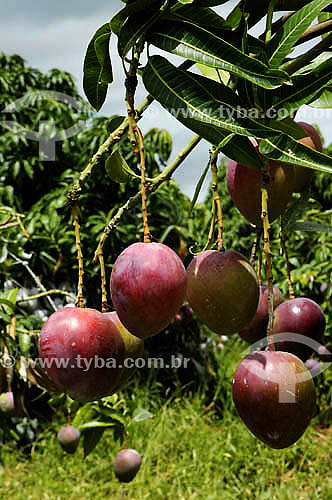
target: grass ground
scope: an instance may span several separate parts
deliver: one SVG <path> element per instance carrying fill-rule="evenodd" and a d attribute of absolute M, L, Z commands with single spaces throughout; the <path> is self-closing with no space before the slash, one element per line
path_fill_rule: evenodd
<path fill-rule="evenodd" d="M 290 500 L 325 499 L 332 498 L 331 455 L 332 434 L 324 430 L 319 431 L 314 422 L 299 442 L 285 450 L 272 450 L 255 439 L 232 410 L 227 411 L 223 419 L 217 419 L 212 410 L 207 411 L 198 395 L 188 398 L 177 398 L 168 403 L 158 404 L 154 398 L 152 406 L 147 390 L 141 394 L 139 404 L 154 412 L 154 418 L 135 424 L 130 435 L 129 446 L 137 449 L 143 456 L 142 467 L 135 479 L 129 484 L 119 484 L 112 471 L 112 459 L 120 448 L 114 441 L 112 431 L 107 431 L 93 452 L 84 460 L 81 445 L 75 455 L 67 455 L 61 449 L 55 436 L 59 426 L 56 422 L 38 438 L 29 457 L 11 443 L 2 447 L 3 465 L 0 469 L 0 499 L 8 498 L 12 500 L 95 500 L 109 498 L 113 500 L 131 499 L 140 500 L 201 500 L 270 499 Z"/>

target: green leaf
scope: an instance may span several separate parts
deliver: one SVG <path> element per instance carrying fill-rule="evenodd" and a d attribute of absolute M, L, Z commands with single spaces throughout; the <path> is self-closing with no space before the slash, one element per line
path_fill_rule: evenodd
<path fill-rule="evenodd" d="M 237 106 L 241 104 L 236 95 L 230 89 L 198 75 L 182 71 L 176 68 L 165 59 L 160 56 L 154 56 L 149 59 L 149 63 L 146 67 L 143 76 L 144 83 L 148 91 L 174 116 L 187 127 L 203 137 L 211 143 L 217 145 L 231 133 L 238 133 L 248 136 L 243 138 L 237 135 L 221 150 L 229 157 L 254 168 L 259 168 L 260 159 L 251 143 L 247 137 L 258 134 L 268 136 L 276 132 L 260 123 L 249 120 L 237 121 L 231 117 L 232 113 L 237 114 Z M 223 98 L 227 98 L 234 103 L 230 109 L 223 101 L 214 99 L 219 95 Z M 221 105 L 224 111 L 225 118 L 221 118 Z"/>
<path fill-rule="evenodd" d="M 233 160 L 252 168 L 257 169 L 261 167 L 261 160 L 257 153 L 255 148 L 249 138 L 235 134 L 228 144 L 228 141 L 222 149 L 224 155 Z M 225 138 L 229 137 L 229 132 L 218 127 L 210 126 L 188 118 L 178 118 L 182 124 L 204 138 L 213 145 L 217 146 L 225 140 Z"/>
<path fill-rule="evenodd" d="M 133 415 L 132 422 L 140 422 L 147 419 L 152 418 L 155 416 L 150 412 L 147 410 L 143 408 L 139 408 L 135 410 Z"/>
<path fill-rule="evenodd" d="M 227 23 L 231 25 L 233 29 L 235 29 L 239 26 L 243 16 L 243 13 L 239 5 L 236 5 L 232 11 L 230 13 L 227 18 Z"/>
<path fill-rule="evenodd" d="M 198 6 L 209 7 L 221 5 L 227 2 L 229 0 L 194 0 L 193 4 Z"/>
<path fill-rule="evenodd" d="M 284 59 L 292 50 L 297 40 L 312 23 L 322 9 L 328 6 L 331 2 L 328 0 L 314 0 L 303 7 L 290 17 L 278 31 L 266 46 L 267 52 L 268 53 L 270 66 L 276 68 L 280 66 Z"/>
<path fill-rule="evenodd" d="M 161 6 L 162 2 L 161 0 L 138 0 L 134 1 L 122 9 L 116 14 L 113 17 L 110 22 L 110 26 L 113 33 L 117 34 L 118 36 L 120 32 L 124 23 L 128 17 L 132 16 L 140 12 L 148 11 L 152 8 L 157 8 Z"/>
<path fill-rule="evenodd" d="M 311 103 L 326 86 L 332 83 L 332 56 L 315 68 L 309 73 L 296 76 L 293 76 L 293 86 L 283 86 L 279 91 L 278 96 L 274 99 L 273 106 L 276 110 L 281 109 L 286 111 L 289 113 L 298 109 L 301 105 Z"/>
<path fill-rule="evenodd" d="M 318 15 L 318 23 L 321 23 L 330 20 L 332 17 L 332 12 L 324 12 L 326 11 L 322 12 Z M 329 35 L 329 33 L 325 33 L 321 35 L 322 37 L 323 38 L 324 38 Z"/>
<path fill-rule="evenodd" d="M 110 117 L 110 118 L 107 122 L 107 131 L 109 135 L 121 125 L 125 118 L 126 117 L 118 115 L 114 115 Z"/>
<path fill-rule="evenodd" d="M 83 71 L 84 71 L 83 80 L 83 85 L 84 91 L 89 102 L 98 112 L 105 100 L 107 92 L 108 84 L 112 82 L 113 78 L 110 58 L 109 55 L 109 42 L 111 34 L 108 22 L 107 23 L 97 30 L 89 44 L 85 57 Z"/>
<path fill-rule="evenodd" d="M 142 37 L 151 25 L 158 19 L 161 14 L 159 10 L 156 11 L 151 8 L 150 9 L 146 9 L 143 13 L 139 13 L 129 17 L 123 25 L 118 37 L 118 52 L 121 58 L 123 58 L 128 54 L 129 50 L 133 47 L 140 37 Z"/>
<path fill-rule="evenodd" d="M 81 430 L 83 425 L 96 417 L 97 413 L 94 403 L 87 403 L 78 410 L 72 422 L 72 425 L 80 430 Z"/>
<path fill-rule="evenodd" d="M 117 149 L 106 159 L 105 164 L 105 169 L 107 174 L 112 181 L 120 183 L 124 183 L 128 182 L 131 178 L 135 177 L 139 177 L 131 170 L 127 163 L 122 156 L 119 150 Z"/>
<path fill-rule="evenodd" d="M 0 312 L 0 319 L 2 319 L 2 320 L 5 324 L 9 324 L 11 321 L 11 316 L 1 311 Z"/>
<path fill-rule="evenodd" d="M 198 70 L 202 73 L 202 75 L 213 80 L 217 82 L 223 83 L 226 86 L 229 80 L 230 76 L 229 72 L 219 69 L 210 67 L 203 64 L 197 63 L 196 62 L 196 66 Z"/>
<path fill-rule="evenodd" d="M 16 288 L 8 290 L 3 294 L 3 298 L 5 298 L 8 300 L 15 306 L 16 304 L 18 289 L 19 288 Z"/>
<path fill-rule="evenodd" d="M 83 424 L 81 424 L 80 429 L 81 430 L 96 428 L 103 428 L 114 427 L 115 423 L 113 422 L 92 421 L 91 421 Z"/>
<path fill-rule="evenodd" d="M 273 130 L 273 120 L 266 126 L 262 120 L 253 120 L 248 117 L 248 110 L 243 107 L 242 102 L 236 94 L 229 88 L 196 74 L 180 70 L 160 56 L 152 56 L 144 70 L 143 79 L 145 86 L 154 98 L 170 111 L 173 116 L 180 121 L 188 118 L 222 128 L 229 132 L 247 136 L 253 136 L 263 138 L 274 134 L 279 135 L 278 131 Z"/>
<path fill-rule="evenodd" d="M 289 136 L 292 137 L 297 140 L 301 139 L 307 136 L 307 134 L 303 129 L 302 127 L 298 125 L 295 121 L 288 116 L 288 117 L 279 121 L 272 120 L 266 122 L 268 126 L 270 123 L 274 130 L 279 130 Z"/>
<path fill-rule="evenodd" d="M 281 215 L 281 229 L 283 233 L 288 234 L 291 232 L 292 225 L 303 215 L 308 207 L 309 203 L 309 189 L 305 189 L 301 194 L 300 199 L 292 200 L 287 209 L 285 213 Z"/>
<path fill-rule="evenodd" d="M 0 305 L 1 303 L 4 307 L 4 309 L 8 314 L 15 313 L 15 304 L 14 304 L 9 300 L 4 298 L 0 298 Z"/>
<path fill-rule="evenodd" d="M 212 9 L 205 7 L 199 7 L 195 5 L 185 5 L 181 6 L 177 5 L 170 10 L 171 15 L 166 15 L 165 18 L 166 19 L 182 21 L 188 21 L 198 25 L 202 27 L 208 27 L 209 29 L 228 30 L 232 27 L 220 16 Z M 232 36 L 232 32 L 229 32 L 229 35 Z"/>
<path fill-rule="evenodd" d="M 193 199 L 190 206 L 189 215 L 191 215 L 193 209 L 196 203 L 198 197 L 201 190 L 202 185 L 210 168 L 213 157 L 215 155 L 221 151 L 224 146 L 225 145 L 233 139 L 234 135 L 235 134 L 230 134 L 217 146 L 216 150 L 211 158 L 202 174 L 196 187 Z"/>
<path fill-rule="evenodd" d="M 332 89 L 330 88 L 326 88 L 320 93 L 319 97 L 308 105 L 314 108 L 318 108 L 327 109 L 332 108 Z"/>
<path fill-rule="evenodd" d="M 7 260 L 8 254 L 8 248 L 6 244 L 4 244 L 1 249 L 0 256 L 0 264 L 2 264 Z"/>
<path fill-rule="evenodd" d="M 268 158 L 274 160 L 285 162 L 289 164 L 302 166 L 325 172 L 332 173 L 332 158 L 300 143 L 290 137 L 283 135 L 269 138 L 262 140 L 259 147 L 260 152 Z"/>
<path fill-rule="evenodd" d="M 189 217 L 192 213 L 192 211 L 195 206 L 199 195 L 203 184 L 208 172 L 209 172 L 210 166 L 210 162 L 209 162 L 203 172 L 196 186 L 194 195 L 192 200 L 191 203 L 189 211 Z"/>
<path fill-rule="evenodd" d="M 109 45 L 111 33 L 107 33 L 100 36 L 95 40 L 94 46 L 97 57 L 101 68 L 100 75 L 100 81 L 105 84 L 112 83 L 113 79 L 112 65 L 111 64 L 109 49 Z"/>
<path fill-rule="evenodd" d="M 332 233 L 332 227 L 328 225 L 307 221 L 302 222 L 300 221 L 301 222 L 296 222 L 293 224 L 291 226 L 292 231 L 299 231 L 318 232 L 328 232 Z"/>
<path fill-rule="evenodd" d="M 83 438 L 83 442 L 84 458 L 86 458 L 94 449 L 97 445 L 101 438 L 104 432 L 104 428 L 92 428 L 84 432 Z"/>
<path fill-rule="evenodd" d="M 235 47 L 215 34 L 194 24 L 187 22 L 168 21 L 164 20 L 155 24 L 147 34 L 147 40 L 159 48 L 168 52 L 184 57 L 197 63 L 224 70 L 246 79 L 259 86 L 269 89 L 273 89 L 279 86 L 284 82 L 290 80 L 289 76 L 284 72 L 279 70 L 271 70 L 264 64 L 258 60 L 245 54 Z"/>
<path fill-rule="evenodd" d="M 308 73 L 324 62 L 331 58 L 332 54 L 332 52 L 328 51 L 322 53 L 305 66 L 301 68 L 295 73 L 293 74 L 292 78 L 295 76 Z"/>

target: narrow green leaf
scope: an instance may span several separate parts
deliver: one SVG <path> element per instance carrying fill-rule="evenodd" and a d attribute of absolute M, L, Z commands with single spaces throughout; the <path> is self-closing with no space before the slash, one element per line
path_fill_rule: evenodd
<path fill-rule="evenodd" d="M 226 22 L 224 18 L 218 15 L 213 9 L 206 7 L 199 7 L 195 5 L 176 5 L 170 9 L 171 16 L 166 15 L 164 19 L 172 19 L 180 21 L 188 21 L 198 25 L 202 27 L 207 27 L 212 30 L 212 29 L 225 30 L 230 30 L 231 26 Z M 231 31 L 228 35 L 232 35 Z"/>
<path fill-rule="evenodd" d="M 105 100 L 107 92 L 108 84 L 112 82 L 112 72 L 108 49 L 109 40 L 111 35 L 109 24 L 107 23 L 97 30 L 89 44 L 85 57 L 83 71 L 84 71 L 83 80 L 83 85 L 84 91 L 89 102 L 98 112 Z M 97 42 L 97 43 L 95 48 L 95 43 L 101 36 L 101 40 Z M 98 51 L 98 55 L 97 56 L 96 47 Z"/>
<path fill-rule="evenodd" d="M 206 7 L 209 7 L 221 5 L 227 2 L 229 0 L 194 0 L 194 5 Z"/>
<path fill-rule="evenodd" d="M 187 58 L 188 59 L 215 68 L 219 68 L 234 74 L 239 77 L 244 78 L 259 86 L 268 89 L 273 89 L 290 80 L 288 75 L 284 72 L 279 70 L 271 70 L 264 64 L 258 60 L 245 54 L 235 47 L 215 34 L 194 24 L 187 22 L 168 21 L 164 20 L 154 24 L 147 34 L 147 40 L 162 50 Z"/>
<path fill-rule="evenodd" d="M 257 153 L 255 148 L 249 138 L 239 135 L 235 135 L 229 142 L 225 144 L 222 150 L 224 155 L 233 160 L 252 168 L 257 169 L 261 167 L 261 160 Z M 197 134 L 204 138 L 213 145 L 217 146 L 227 137 L 229 137 L 229 132 L 221 128 L 212 126 L 189 118 L 177 118 L 185 126 Z"/>
<path fill-rule="evenodd" d="M 238 96 L 229 88 L 196 74 L 180 70 L 160 56 L 151 56 L 143 74 L 143 81 L 147 89 L 174 117 L 180 121 L 188 118 L 222 128 L 229 132 L 246 136 L 253 136 L 263 138 L 274 134 L 279 135 L 279 131 L 274 131 L 271 125 L 272 121 L 267 127 L 263 121 L 253 120 L 248 117 L 248 110 L 244 108 Z"/>
<path fill-rule="evenodd" d="M 208 173 L 210 168 L 210 162 L 209 162 L 203 172 L 196 186 L 194 195 L 192 200 L 191 203 L 189 211 L 189 217 L 192 213 L 192 211 L 195 206 L 199 195 L 203 184 Z"/>
<path fill-rule="evenodd" d="M 309 73 L 296 76 L 293 76 L 293 86 L 284 86 L 280 89 L 278 95 L 274 98 L 273 107 L 277 110 L 284 110 L 289 113 L 298 109 L 301 105 L 310 103 L 320 94 L 325 87 L 332 83 L 332 55 L 331 57 L 316 67 Z"/>
<path fill-rule="evenodd" d="M 310 63 L 305 66 L 301 68 L 295 73 L 294 73 L 292 78 L 295 76 L 308 73 L 324 62 L 331 58 L 332 54 L 332 52 L 330 51 L 326 51 L 321 54 L 311 61 Z"/>
<path fill-rule="evenodd" d="M 143 80 L 148 91 L 174 116 L 187 127 L 213 144 L 217 145 L 231 133 L 237 133 L 247 137 L 235 136 L 223 149 L 223 153 L 233 159 L 254 168 L 259 168 L 260 160 L 248 137 L 257 135 L 263 137 L 280 133 L 266 127 L 262 124 L 246 118 L 237 118 L 237 114 L 241 114 L 237 107 L 241 105 L 236 94 L 226 87 L 201 76 L 179 70 L 161 56 L 152 56 L 144 71 Z M 225 104 L 221 99 L 227 99 L 232 102 L 232 108 L 229 102 Z M 217 99 L 220 94 L 220 100 Z"/>
<path fill-rule="evenodd" d="M 159 17 L 161 14 L 159 10 L 153 10 L 152 7 L 148 9 L 141 13 L 136 14 L 128 18 L 123 25 L 118 37 L 118 52 L 121 58 L 125 57 L 138 40 Z"/>
<path fill-rule="evenodd" d="M 125 118 L 126 117 L 118 115 L 114 115 L 110 117 L 106 125 L 108 134 L 110 134 L 115 130 L 121 125 Z"/>
<path fill-rule="evenodd" d="M 15 311 L 15 304 L 13 304 L 10 300 L 2 298 L 0 298 L 0 305 L 1 303 L 4 307 L 4 309 L 8 314 L 16 312 Z"/>
<path fill-rule="evenodd" d="M 288 116 L 288 117 L 279 121 L 271 120 L 272 121 L 267 121 L 267 124 L 271 123 L 271 128 L 272 126 L 274 130 L 279 130 L 285 134 L 297 140 L 298 140 L 307 136 L 307 134 L 303 129 L 302 127 L 298 125 L 295 121 Z"/>
<path fill-rule="evenodd" d="M 18 289 L 19 288 L 15 288 L 8 290 L 4 293 L 3 298 L 5 298 L 8 300 L 15 306 L 16 304 Z"/>
<path fill-rule="evenodd" d="M 243 16 L 243 13 L 239 5 L 236 5 L 232 11 L 230 13 L 227 18 L 227 23 L 228 23 L 233 27 L 231 28 L 236 29 L 240 24 L 241 20 Z"/>
<path fill-rule="evenodd" d="M 128 17 L 132 16 L 143 11 L 149 10 L 152 8 L 157 8 L 162 5 L 162 0 L 138 0 L 134 1 L 122 9 L 114 15 L 110 22 L 110 26 L 113 33 L 114 33 L 118 36 L 120 32 L 124 23 Z"/>
<path fill-rule="evenodd" d="M 327 7 L 332 2 L 328 0 L 313 0 L 313 1 L 301 8 L 286 21 L 283 26 L 279 29 L 271 40 L 266 46 L 269 57 L 270 66 L 276 68 L 280 66 L 284 59 L 292 50 L 297 40 L 311 24 L 323 8 Z"/>
<path fill-rule="evenodd" d="M 332 173 L 332 158 L 324 154 L 310 148 L 295 140 L 290 137 L 283 135 L 265 139 L 261 141 L 259 149 L 261 153 L 270 159 L 285 162 L 289 164 L 302 166 L 325 172 Z"/>
<path fill-rule="evenodd" d="M 112 65 L 111 64 L 109 49 L 109 45 L 111 33 L 107 33 L 100 36 L 95 40 L 94 45 L 95 51 L 101 68 L 100 73 L 100 82 L 107 84 L 112 83 L 113 79 Z"/>
<path fill-rule="evenodd" d="M 325 89 L 320 93 L 319 97 L 308 105 L 314 108 L 318 108 L 327 109 L 332 108 L 332 91 L 331 87 Z"/>
<path fill-rule="evenodd" d="M 154 416 L 152 413 L 147 410 L 143 408 L 139 408 L 135 410 L 133 415 L 132 422 L 138 422 L 151 418 L 155 417 Z"/>
<path fill-rule="evenodd" d="M 127 183 L 130 179 L 134 177 L 138 177 L 130 168 L 118 149 L 117 149 L 106 159 L 105 164 L 105 169 L 107 174 L 113 182 L 122 183 Z"/>
<path fill-rule="evenodd" d="M 330 20 L 332 17 L 332 12 L 324 12 L 326 11 L 322 12 L 318 15 L 318 22 L 321 23 Z M 323 39 L 324 38 L 330 33 L 326 33 L 321 35 Z"/>
<path fill-rule="evenodd" d="M 94 403 L 87 403 L 78 410 L 72 422 L 72 425 L 80 430 L 83 424 L 92 420 L 96 417 L 97 413 Z"/>
<path fill-rule="evenodd" d="M 288 234 L 291 232 L 291 228 L 294 223 L 302 217 L 308 207 L 309 201 L 309 189 L 305 189 L 301 194 L 301 197 L 295 200 L 292 200 L 290 204 L 289 204 L 285 213 L 281 215 L 281 229 L 283 233 Z"/>
<path fill-rule="evenodd" d="M 223 83 L 226 86 L 229 80 L 230 76 L 229 72 L 219 69 L 210 67 L 203 64 L 196 63 L 196 66 L 202 74 L 204 76 L 213 80 L 217 82 Z"/>
<path fill-rule="evenodd" d="M 191 215 L 195 205 L 196 205 L 197 199 L 202 188 L 203 182 L 204 182 L 211 165 L 211 160 L 210 160 L 204 170 L 197 184 L 195 191 L 194 196 L 191 202 L 189 211 L 189 215 Z M 222 148 L 232 140 L 234 136 L 233 134 L 230 134 L 219 144 L 217 149 L 215 153 L 222 150 Z"/>
<path fill-rule="evenodd" d="M 5 324 L 9 324 L 11 320 L 11 316 L 1 311 L 0 312 L 0 319 L 2 319 L 2 320 Z"/>
<path fill-rule="evenodd" d="M 102 428 L 114 427 L 115 423 L 113 422 L 92 421 L 91 421 L 83 424 L 81 424 L 80 429 L 81 430 L 89 429 Z"/>
<path fill-rule="evenodd" d="M 84 432 L 83 439 L 84 458 L 86 458 L 94 449 L 97 445 L 101 438 L 104 432 L 104 428 L 92 428 Z"/>

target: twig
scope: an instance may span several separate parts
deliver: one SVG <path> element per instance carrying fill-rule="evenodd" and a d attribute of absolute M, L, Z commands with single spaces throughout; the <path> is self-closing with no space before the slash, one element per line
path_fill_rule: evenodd
<path fill-rule="evenodd" d="M 296 42 L 295 45 L 298 45 L 308 41 L 316 37 L 332 31 L 332 19 L 323 22 L 315 25 L 307 29 L 302 35 Z"/>
<path fill-rule="evenodd" d="M 78 215 L 77 204 L 75 203 L 72 207 L 73 222 L 75 233 L 75 237 L 77 253 L 78 265 L 78 282 L 77 297 L 76 306 L 82 308 L 84 307 L 83 286 L 83 280 L 84 270 L 83 257 L 81 248 L 80 235 L 80 228 Z"/>
<path fill-rule="evenodd" d="M 266 276 L 268 284 L 268 313 L 269 317 L 267 330 L 268 346 L 269 350 L 275 350 L 272 340 L 273 314 L 273 285 L 272 266 L 270 244 L 270 226 L 268 214 L 268 186 L 270 181 L 269 164 L 269 159 L 264 159 L 264 166 L 262 170 L 262 178 L 263 182 L 261 191 L 262 199 L 262 206 L 261 217 L 263 225 L 263 233 L 264 249 L 266 265 Z"/>
<path fill-rule="evenodd" d="M 148 185 L 148 191 L 151 193 L 158 189 L 162 183 L 170 179 L 176 170 L 187 157 L 200 141 L 201 137 L 196 135 L 178 155 L 176 159 L 155 178 Z M 141 198 L 141 192 L 138 192 L 137 194 L 127 200 L 125 204 L 120 207 L 115 215 L 107 225 L 104 230 L 104 232 L 98 244 L 94 257 L 94 262 L 96 262 L 100 251 L 102 251 L 107 239 L 121 219 L 124 214 L 128 212 L 138 203 Z"/>
<path fill-rule="evenodd" d="M 45 292 L 42 292 L 38 294 L 25 297 L 16 301 L 18 303 L 30 301 L 43 297 L 46 297 L 53 294 L 59 294 L 63 295 L 68 296 L 74 300 L 77 298 L 70 293 L 62 290 L 54 289 L 53 290 L 49 290 Z"/>
<path fill-rule="evenodd" d="M 147 204 L 146 181 L 146 177 L 145 179 L 146 171 L 145 165 L 144 146 L 144 142 L 142 133 L 136 123 L 136 132 L 138 136 L 139 142 L 140 163 L 141 169 L 141 191 L 142 209 L 142 213 L 144 232 L 144 242 L 147 243 L 151 242 L 151 236 L 149 231 L 147 211 Z"/>
<path fill-rule="evenodd" d="M 268 6 L 268 9 L 266 21 L 265 42 L 266 43 L 267 43 L 271 40 L 272 32 L 272 23 L 273 15 L 275 7 L 278 2 L 278 0 L 270 0 L 270 2 Z"/>
<path fill-rule="evenodd" d="M 217 242 L 218 246 L 218 250 L 224 252 L 225 250 L 223 242 L 223 222 L 222 209 L 221 205 L 219 192 L 218 187 L 218 172 L 217 161 L 218 155 L 212 157 L 211 162 L 212 182 L 212 186 L 214 211 L 217 215 L 217 221 L 218 237 Z"/>
<path fill-rule="evenodd" d="M 102 252 L 98 255 L 101 273 L 101 281 L 102 301 L 102 311 L 103 313 L 108 311 L 109 310 L 107 302 L 106 280 L 106 278 L 105 267 L 103 254 Z"/>
<path fill-rule="evenodd" d="M 288 286 L 289 292 L 289 297 L 290 299 L 294 299 L 294 294 L 291 276 L 291 271 L 289 259 L 288 255 L 288 251 L 286 245 L 286 241 L 284 236 L 282 232 L 280 232 L 280 240 L 283 253 L 285 257 L 287 273 Z"/>
<path fill-rule="evenodd" d="M 9 251 L 9 255 L 18 263 L 24 266 L 33 279 L 36 284 L 38 288 L 44 292 L 48 292 L 48 291 L 41 282 L 29 266 L 27 262 L 17 258 L 15 255 L 10 252 Z M 46 296 L 46 298 L 54 311 L 57 311 L 57 307 L 53 300 L 52 300 L 50 296 Z"/>
<path fill-rule="evenodd" d="M 332 34 L 330 33 L 329 35 L 317 44 L 311 49 L 302 55 L 296 58 L 283 67 L 289 75 L 293 74 L 303 67 L 307 65 L 314 59 L 326 50 L 329 49 L 332 44 Z"/>

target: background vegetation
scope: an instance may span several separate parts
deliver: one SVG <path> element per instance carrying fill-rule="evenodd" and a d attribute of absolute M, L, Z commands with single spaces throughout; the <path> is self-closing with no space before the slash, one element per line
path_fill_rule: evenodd
<path fill-rule="evenodd" d="M 117 401 L 107 401 L 96 410 L 97 420 L 114 425 L 111 429 L 93 434 L 98 447 L 82 462 L 82 450 L 73 457 L 64 456 L 56 441 L 56 432 L 70 410 L 74 416 L 83 405 L 71 404 L 62 396 L 54 396 L 27 382 L 23 389 L 29 416 L 8 419 L 1 415 L 1 431 L 3 468 L 0 472 L 0 494 L 15 498 L 106 498 L 192 498 L 329 498 L 332 487 L 329 481 L 321 482 L 321 477 L 330 470 L 329 435 L 332 373 L 328 370 L 315 379 L 318 392 L 318 404 L 315 419 L 305 437 L 287 451 L 271 451 L 251 436 L 237 416 L 231 400 L 232 376 L 246 346 L 236 335 L 226 340 L 209 331 L 195 316 L 191 321 L 168 327 L 164 333 L 146 341 L 146 350 L 150 357 L 163 357 L 166 361 L 173 354 L 191 358 L 188 370 L 142 369 L 126 389 L 120 392 Z M 21 300 L 40 291 L 40 281 L 46 289 L 60 289 L 75 295 L 77 275 L 76 255 L 70 210 L 66 205 L 66 195 L 91 156 L 114 127 L 114 118 L 91 118 L 88 110 L 83 117 L 88 120 L 88 127 L 77 136 L 57 143 L 56 162 L 39 161 L 38 144 L 27 141 L 3 128 L 0 138 L 0 321 L 2 335 L 11 353 L 36 358 L 38 332 L 48 315 L 72 300 L 69 296 L 52 295 L 53 304 L 46 297 L 25 302 Z M 154 240 L 164 242 L 178 252 L 186 264 L 190 261 L 192 248 L 196 251 L 204 246 L 210 222 L 210 196 L 190 214 L 191 202 L 171 180 L 149 198 L 150 229 Z M 119 185 L 108 178 L 102 166 L 95 170 L 80 201 L 81 236 L 85 267 L 85 292 L 88 306 L 99 308 L 101 302 L 99 268 L 92 260 L 95 248 L 105 226 L 121 204 L 138 190 L 138 180 Z M 329 232 L 291 231 L 288 235 L 288 247 L 296 296 L 310 297 L 321 305 L 328 321 L 324 342 L 331 347 L 331 240 Z M 70 75 L 55 69 L 45 74 L 26 66 L 20 56 L 0 55 L 0 109 L 29 91 L 41 88 L 59 91 L 81 100 Z M 224 163 L 219 170 L 224 219 L 226 248 L 238 250 L 249 257 L 254 235 L 252 228 L 232 205 L 224 180 Z M 306 204 L 295 195 L 300 220 L 330 224 L 332 190 L 329 174 L 316 173 Z M 74 111 L 61 103 L 43 100 L 6 118 L 18 121 L 35 131 L 40 120 L 55 119 L 58 128 L 68 128 L 79 118 Z M 111 458 L 119 448 L 125 426 L 130 428 L 130 445 L 140 450 L 144 457 L 142 470 L 130 486 L 119 486 L 111 472 Z M 104 249 L 108 276 L 117 255 L 129 244 L 142 239 L 143 230 L 139 205 L 124 217 Z M 154 175 L 165 166 L 172 149 L 171 136 L 165 131 L 154 129 L 145 136 L 148 176 Z M 274 281 L 288 297 L 285 257 L 281 255 L 278 240 L 279 225 L 277 221 L 272 225 Z M 130 167 L 137 172 L 137 160 L 124 137 L 119 146 Z M 135 411 L 145 408 L 147 421 L 135 420 Z M 7 390 L 5 374 L 2 368 L 1 391 Z M 12 325 L 15 317 L 15 339 L 7 325 Z M 326 152 L 332 153 L 332 146 L 327 146 Z"/>

